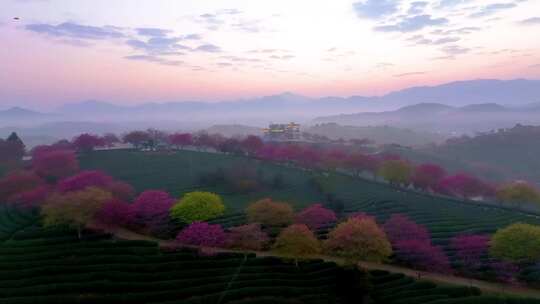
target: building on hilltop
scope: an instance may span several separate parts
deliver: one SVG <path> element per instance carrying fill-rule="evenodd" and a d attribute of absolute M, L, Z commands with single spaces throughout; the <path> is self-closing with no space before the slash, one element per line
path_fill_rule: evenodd
<path fill-rule="evenodd" d="M 264 139 L 271 141 L 297 141 L 301 139 L 300 124 L 295 123 L 291 122 L 287 124 L 276 124 L 274 123 L 270 124 L 268 128 L 263 129 L 264 133 Z"/>

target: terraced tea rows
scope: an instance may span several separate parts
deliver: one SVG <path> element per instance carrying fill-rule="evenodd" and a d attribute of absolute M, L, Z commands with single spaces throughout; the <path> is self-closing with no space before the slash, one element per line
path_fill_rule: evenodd
<path fill-rule="evenodd" d="M 11 237 L 0 245 L 0 303 L 192 303 L 232 303 L 243 298 L 248 303 L 256 303 L 272 296 L 272 303 L 287 303 L 292 299 L 312 303 L 339 303 L 336 294 L 339 270 L 335 264 L 319 260 L 301 263 L 297 266 L 293 263 L 284 262 L 275 258 L 257 258 L 253 255 L 231 254 L 221 254 L 214 256 L 200 256 L 192 251 L 178 251 L 162 252 L 155 243 L 146 241 L 124 241 L 111 239 L 109 235 L 90 233 L 83 234 L 83 239 L 79 240 L 73 231 L 58 229 L 45 229 L 35 226 L 17 231 L 15 227 L 21 227 L 17 217 L 8 217 L 16 211 L 3 209 L 0 227 L 13 227 Z"/>
<path fill-rule="evenodd" d="M 373 287 L 371 292 L 371 296 L 376 303 L 395 304 L 420 304 L 424 303 L 428 304 L 485 304 L 539 304 L 540 300 L 536 299 L 511 298 L 491 295 L 482 295 L 479 289 L 471 287 L 448 286 L 438 285 L 431 282 L 419 280 L 400 274 L 386 272 L 386 271 L 375 270 L 370 272 L 371 277 L 370 281 Z"/>

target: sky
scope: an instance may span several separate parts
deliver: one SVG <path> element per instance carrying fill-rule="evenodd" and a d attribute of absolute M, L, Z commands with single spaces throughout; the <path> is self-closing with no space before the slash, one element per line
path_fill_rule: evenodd
<path fill-rule="evenodd" d="M 412 86 L 438 84 L 452 81 L 483 78 L 511 79 L 518 78 L 540 79 L 540 0 L 439 0 L 433 1 L 399 0 L 279 0 L 265 1 L 243 0 L 3 0 L 0 15 L 0 108 L 17 105 L 50 108 L 63 104 L 92 99 L 124 104 L 197 100 L 214 102 L 291 92 L 313 97 L 331 96 L 378 95 Z"/>

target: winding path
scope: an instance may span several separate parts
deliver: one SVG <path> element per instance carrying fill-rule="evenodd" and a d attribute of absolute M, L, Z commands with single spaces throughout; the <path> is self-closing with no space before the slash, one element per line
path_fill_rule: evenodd
<path fill-rule="evenodd" d="M 497 283 L 449 275 L 427 272 L 419 272 L 412 269 L 394 265 L 366 262 L 358 262 L 358 267 L 368 270 L 383 270 L 395 273 L 401 273 L 408 276 L 422 279 L 439 283 L 476 287 L 486 293 L 493 294 L 502 294 L 532 298 L 536 298 L 540 299 L 540 290 L 536 289 Z M 163 247 L 172 247 L 177 246 L 174 241 L 158 239 L 153 237 L 142 235 L 132 231 L 124 229 L 120 229 L 115 234 L 119 239 L 136 240 L 143 240 L 154 241 Z M 215 248 L 207 248 L 216 253 L 224 252 L 245 253 L 254 253 L 258 257 L 285 257 L 270 251 L 244 251 Z M 346 264 L 345 259 L 322 255 L 316 255 L 311 258 L 322 259 L 329 262 L 335 262 L 339 264 Z M 183 246 L 193 248 L 201 248 L 194 246 Z"/>

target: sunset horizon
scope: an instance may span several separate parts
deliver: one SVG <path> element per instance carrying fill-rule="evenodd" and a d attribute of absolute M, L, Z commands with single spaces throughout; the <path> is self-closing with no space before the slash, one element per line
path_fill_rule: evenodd
<path fill-rule="evenodd" d="M 164 1 L 142 1 L 135 5 L 122 1 L 73 2 L 57 0 L 9 0 L 0 14 L 0 32 L 4 37 L 5 45 L 0 51 L 0 87 L 0 105 L 9 106 L 19 105 L 46 108 L 87 100 L 98 100 L 125 105 L 152 102 L 191 101 L 217 102 L 266 96 L 289 92 L 315 98 L 330 96 L 378 96 L 410 87 L 438 85 L 451 82 L 478 79 L 540 79 L 540 41 L 535 38 L 540 31 L 539 2 L 522 0 L 502 2 L 487 0 L 397 1 L 342 1 L 330 3 L 299 1 L 285 4 L 277 1 L 256 4 L 249 1 L 230 1 L 226 3 L 211 1 L 186 2 Z"/>

